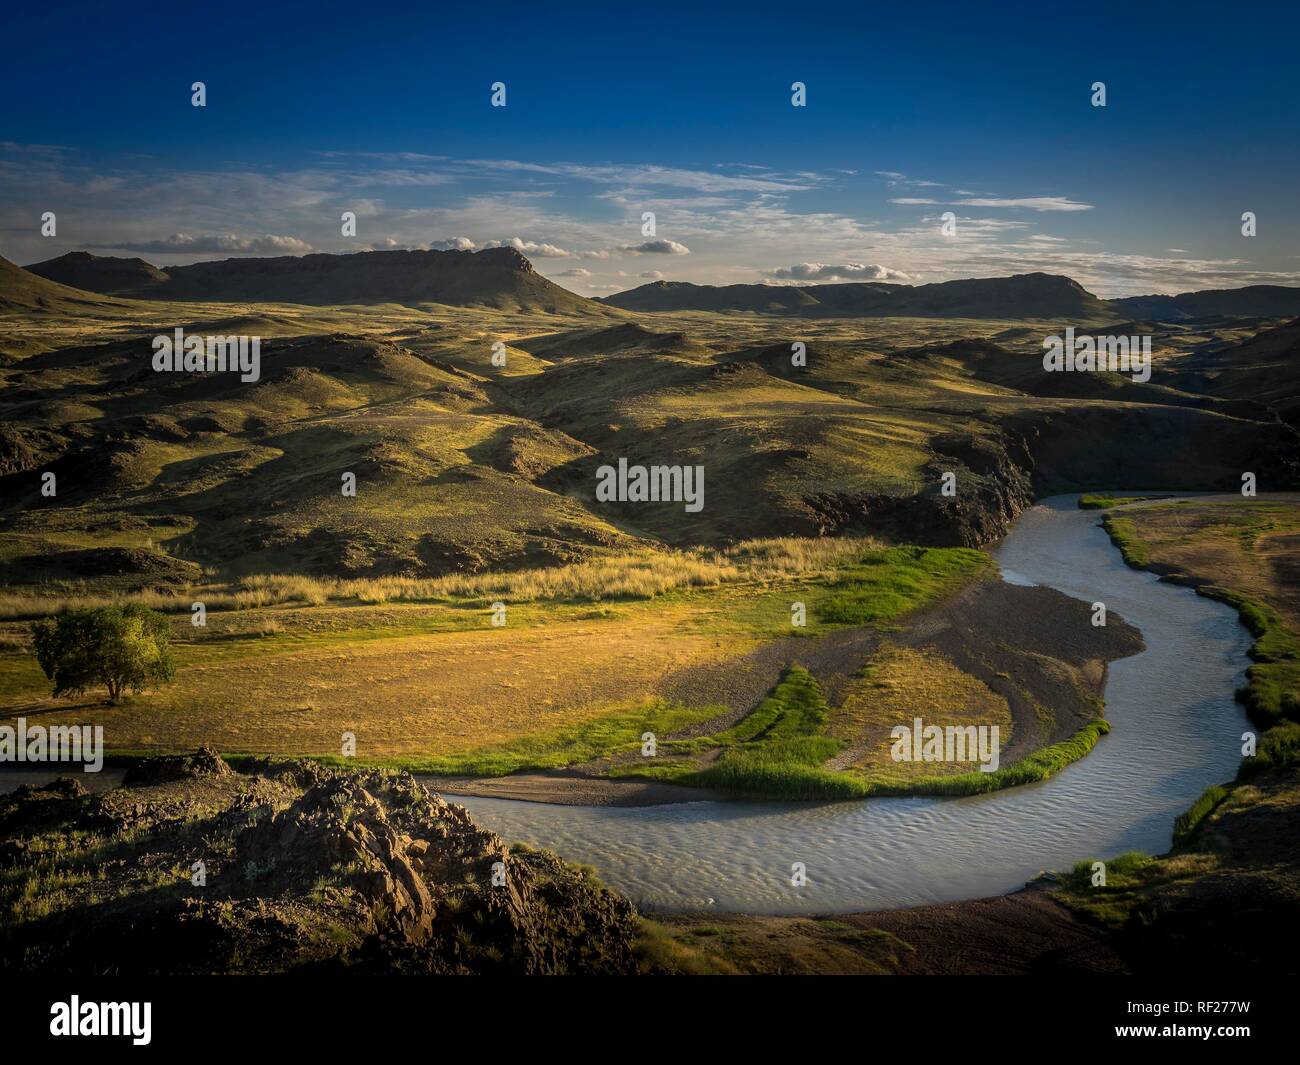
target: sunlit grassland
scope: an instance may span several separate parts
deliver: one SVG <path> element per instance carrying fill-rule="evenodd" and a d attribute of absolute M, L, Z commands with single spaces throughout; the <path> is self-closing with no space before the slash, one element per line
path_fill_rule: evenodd
<path fill-rule="evenodd" d="M 66 607 L 103 605 L 111 601 L 137 601 L 158 610 L 187 612 L 196 598 L 215 610 L 245 610 L 281 605 L 336 603 L 374 604 L 392 602 L 421 603 L 504 600 L 510 603 L 579 601 L 590 603 L 654 598 L 676 590 L 713 587 L 733 583 L 825 578 L 871 551 L 883 550 L 875 540 L 850 538 L 830 539 L 779 538 L 743 542 L 731 548 L 672 550 L 649 547 L 564 566 L 479 574 L 454 574 L 438 578 L 374 577 L 347 579 L 280 574 L 252 574 L 229 584 L 187 587 L 171 592 L 149 591 L 113 597 L 79 594 L 0 594 L 0 619 L 32 619 Z M 900 572 L 907 564 L 900 562 L 899 580 L 915 581 Z M 950 574 L 962 568 L 959 562 L 946 567 Z M 129 536 L 124 540 L 137 547 L 140 540 Z"/>
<path fill-rule="evenodd" d="M 112 750 L 184 749 L 206 741 L 226 751 L 327 755 L 337 751 L 342 731 L 357 733 L 359 757 L 394 759 L 432 772 L 489 773 L 552 767 L 625 750 L 644 730 L 644 714 L 666 715 L 657 728 L 673 730 L 722 713 L 720 707 L 666 707 L 658 687 L 671 672 L 742 656 L 767 640 L 796 633 L 808 638 L 852 624 L 885 626 L 992 569 L 986 555 L 959 549 L 883 548 L 870 540 L 754 541 L 720 551 L 637 553 L 622 568 L 605 560 L 528 573 L 443 578 L 435 581 L 317 582 L 302 578 L 250 578 L 227 608 L 209 596 L 207 626 L 192 627 L 187 596 L 172 603 L 178 676 L 175 684 L 108 709 L 92 698 L 72 705 L 50 701 L 48 684 L 29 653 L 0 653 L 0 695 L 11 716 L 39 709 L 50 723 L 91 717 L 103 723 Z M 791 627 L 791 603 L 806 603 L 807 627 Z M 492 625 L 494 602 L 506 604 L 506 625 Z"/>

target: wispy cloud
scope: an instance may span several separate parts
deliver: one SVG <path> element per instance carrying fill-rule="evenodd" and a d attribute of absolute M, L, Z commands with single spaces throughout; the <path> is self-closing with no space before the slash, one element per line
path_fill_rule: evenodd
<path fill-rule="evenodd" d="M 1071 234 L 1071 217 L 1097 208 L 1073 195 L 1000 195 L 967 178 L 957 190 L 898 171 L 785 171 L 748 162 L 698 168 L 629 163 L 465 159 L 414 152 L 325 152 L 294 168 L 172 169 L 142 155 L 93 162 L 65 147 L 0 144 L 0 253 L 24 263 L 82 248 L 150 256 L 162 266 L 212 257 L 391 248 L 475 249 L 511 245 L 530 257 L 539 271 L 597 292 L 666 277 L 715 284 L 754 282 L 797 284 L 839 280 L 929 281 L 1040 270 L 1068 274 L 1102 296 L 1264 283 L 1296 284 L 1295 260 L 1275 254 L 1275 263 L 1160 249 L 1147 254 L 1117 254 L 1105 248 L 1099 230 Z M 45 209 L 59 212 L 58 238 L 41 238 L 38 219 Z M 956 236 L 940 234 L 938 212 L 949 208 L 959 216 Z M 661 268 L 630 278 L 619 269 L 649 257 Z M 356 238 L 341 236 L 340 213 L 346 209 L 358 217 Z M 650 240 L 641 236 L 642 212 L 655 211 L 658 231 Z"/>
<path fill-rule="evenodd" d="M 1022 208 L 1042 212 L 1063 211 L 1068 212 L 1092 210 L 1093 205 L 1058 196 L 1042 196 L 1017 198 L 987 197 L 962 199 L 957 201 L 957 205 L 990 208 Z"/>
<path fill-rule="evenodd" d="M 178 233 L 164 239 L 140 242 L 123 242 L 107 245 L 89 244 L 90 248 L 132 251 L 142 254 L 204 254 L 215 253 L 257 255 L 274 255 L 301 254 L 313 250 L 310 244 L 295 237 L 271 234 L 252 237 L 245 237 L 234 234 L 223 234 L 196 236 Z"/>

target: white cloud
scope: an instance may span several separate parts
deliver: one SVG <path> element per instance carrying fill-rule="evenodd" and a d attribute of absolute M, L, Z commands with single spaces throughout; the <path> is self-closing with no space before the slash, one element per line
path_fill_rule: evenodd
<path fill-rule="evenodd" d="M 686 255 L 690 254 L 690 249 L 685 245 L 673 240 L 662 239 L 651 241 L 647 241 L 638 245 L 624 246 L 621 250 L 634 254 L 657 254 Z"/>
<path fill-rule="evenodd" d="M 943 188 L 943 184 L 935 181 L 911 178 L 904 174 L 896 171 L 875 171 L 876 175 L 887 179 L 888 183 L 891 187 L 901 185 L 916 188 Z"/>
<path fill-rule="evenodd" d="M 492 240 L 485 243 L 482 247 L 490 247 L 509 246 L 522 253 L 547 258 L 560 258 L 571 257 L 571 252 L 553 244 L 523 240 L 517 237 L 513 237 L 506 241 Z"/>
<path fill-rule="evenodd" d="M 801 281 L 904 281 L 913 279 L 909 274 L 877 264 L 848 263 L 841 265 L 805 262 L 771 271 L 768 276 L 778 279 Z"/>
<path fill-rule="evenodd" d="M 465 237 L 455 237 L 453 238 L 431 241 L 428 246 L 430 250 L 451 250 L 474 251 L 477 246 L 475 242 Z"/>

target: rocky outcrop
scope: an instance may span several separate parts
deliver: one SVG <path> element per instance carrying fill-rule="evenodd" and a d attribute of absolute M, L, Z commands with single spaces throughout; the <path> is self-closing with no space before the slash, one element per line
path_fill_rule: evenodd
<path fill-rule="evenodd" d="M 464 808 L 445 802 L 407 774 L 334 770 L 309 762 L 257 761 L 237 774 L 208 747 L 192 755 L 147 760 L 133 769 L 122 788 L 91 796 L 73 781 L 22 789 L 0 802 L 0 859 L 17 879 L 40 881 L 42 856 L 57 844 L 67 883 L 54 904 L 18 911 L 0 934 L 0 970 L 157 973 L 321 971 L 447 973 L 635 973 L 639 920 L 629 902 L 601 886 L 594 876 L 547 853 L 512 845 L 476 825 Z"/>
<path fill-rule="evenodd" d="M 977 547 L 1004 537 L 1021 511 L 1030 505 L 1034 497 L 1023 454 L 1012 454 L 1004 445 L 982 438 L 953 437 L 938 437 L 933 443 L 938 455 L 927 468 L 926 481 L 931 487 L 919 494 L 901 497 L 872 494 L 820 493 L 805 498 L 806 505 L 819 516 L 819 533 L 823 535 L 862 530 L 919 545 Z M 941 492 L 945 473 L 955 473 L 955 495 L 947 496 Z"/>
<path fill-rule="evenodd" d="M 148 785 L 206 777 L 230 777 L 234 772 L 211 746 L 202 746 L 193 755 L 163 756 L 146 759 L 129 768 L 123 779 L 123 787 Z"/>

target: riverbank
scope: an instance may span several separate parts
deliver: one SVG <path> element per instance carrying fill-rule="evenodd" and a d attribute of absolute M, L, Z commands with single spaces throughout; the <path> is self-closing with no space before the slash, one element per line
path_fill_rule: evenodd
<path fill-rule="evenodd" d="M 1098 855 L 1009 895 L 892 911 L 824 917 L 759 917 L 706 912 L 655 915 L 665 956 L 678 948 L 699 967 L 714 964 L 741 972 L 852 972 L 918 974 L 1197 974 L 1257 976 L 1259 972 L 1294 975 L 1300 967 L 1291 932 L 1300 917 L 1300 727 L 1286 712 L 1293 685 L 1273 704 L 1284 712 L 1281 722 L 1266 708 L 1257 755 L 1243 759 L 1236 777 L 1208 788 L 1175 822 L 1173 846 L 1163 854 Z M 1270 623 L 1251 630 L 1271 643 L 1259 648 L 1242 699 L 1255 713 L 1280 683 L 1277 674 L 1259 668 L 1288 662 L 1276 656 L 1300 619 L 1300 572 L 1291 553 L 1300 529 L 1300 500 L 1288 494 L 1249 501 L 1229 496 L 1152 500 L 1121 506 L 1105 525 L 1130 565 L 1140 560 L 1164 578 L 1240 608 L 1264 607 Z M 1104 859 L 1106 880 L 1098 885 L 1095 861 Z"/>
<path fill-rule="evenodd" d="M 430 795 L 409 776 L 329 770 L 309 762 L 266 762 L 236 774 L 212 752 L 150 760 L 135 767 L 117 789 L 89 795 L 75 779 L 28 785 L 0 799 L 0 971 L 19 973 L 474 973 L 1080 975 L 1198 973 L 1212 957 L 1214 976 L 1294 972 L 1297 964 L 1288 930 L 1300 912 L 1300 771 L 1263 773 L 1225 798 L 1165 856 L 1111 859 L 1107 888 L 1091 887 L 1092 863 L 1003 896 L 889 911 L 828 916 L 751 916 L 713 912 L 640 915 L 589 870 L 482 830 L 457 806 Z"/>

